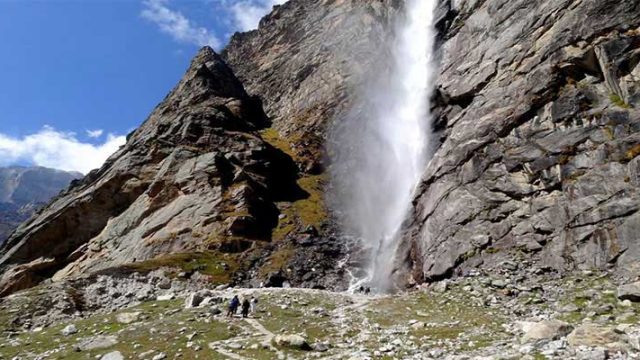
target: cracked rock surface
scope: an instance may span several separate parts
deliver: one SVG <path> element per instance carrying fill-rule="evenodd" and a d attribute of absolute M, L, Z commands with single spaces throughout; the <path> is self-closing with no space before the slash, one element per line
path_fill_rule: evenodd
<path fill-rule="evenodd" d="M 504 259 L 533 259 L 542 266 L 564 271 L 615 266 L 617 270 L 638 274 L 640 249 L 640 182 L 640 120 L 638 82 L 640 75 L 640 3 L 633 1 L 542 1 L 443 1 L 446 21 L 441 30 L 441 60 L 435 111 L 441 144 L 426 171 L 405 230 L 401 258 L 410 257 L 413 281 L 435 280 L 464 272 L 475 267 L 491 268 Z"/>

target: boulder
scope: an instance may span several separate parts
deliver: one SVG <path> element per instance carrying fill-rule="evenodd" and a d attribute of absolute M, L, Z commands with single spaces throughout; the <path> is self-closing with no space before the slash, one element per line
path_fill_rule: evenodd
<path fill-rule="evenodd" d="M 57 262 L 52 258 L 40 257 L 29 262 L 17 266 L 11 267 L 2 272 L 0 279 L 0 297 L 3 297 L 17 291 L 29 288 L 36 285 L 41 279 L 37 274 L 40 272 L 45 271 L 55 266 Z"/>
<path fill-rule="evenodd" d="M 118 351 L 114 351 L 106 354 L 101 357 L 100 356 L 100 360 L 124 360 L 124 358 L 122 354 Z"/>
<path fill-rule="evenodd" d="M 318 352 L 325 352 L 329 350 L 330 348 L 330 346 L 326 343 L 318 342 L 311 345 L 312 350 Z"/>
<path fill-rule="evenodd" d="M 117 336 L 111 335 L 97 335 L 99 336 L 84 338 L 82 339 L 73 347 L 79 351 L 89 351 L 108 348 L 117 345 L 118 341 Z"/>
<path fill-rule="evenodd" d="M 139 321 L 141 314 L 141 312 L 126 312 L 124 313 L 120 313 L 116 315 L 116 321 L 122 324 L 130 324 Z"/>
<path fill-rule="evenodd" d="M 65 336 L 69 336 L 78 332 L 78 330 L 75 325 L 71 324 L 62 329 L 61 334 Z"/>
<path fill-rule="evenodd" d="M 624 351 L 627 347 L 626 343 L 626 336 L 622 334 L 617 333 L 613 327 L 604 326 L 587 323 L 578 327 L 567 336 L 568 344 L 574 347 L 578 347 L 582 346 L 589 347 L 601 347 L 613 350 L 620 350 Z"/>
<path fill-rule="evenodd" d="M 640 302 L 640 282 L 636 282 L 632 283 L 619 286 L 617 290 L 617 295 L 620 300 L 628 300 L 634 302 Z"/>
<path fill-rule="evenodd" d="M 157 296 L 156 300 L 159 301 L 167 301 L 172 300 L 175 298 L 175 294 L 171 293 L 168 294 Z"/>
<path fill-rule="evenodd" d="M 304 337 L 296 334 L 290 335 L 279 335 L 275 336 L 274 341 L 276 345 L 281 347 L 300 350 L 311 350 L 311 348 Z"/>
<path fill-rule="evenodd" d="M 192 293 L 186 298 L 185 303 L 185 308 L 187 309 L 191 309 L 199 306 L 203 299 L 198 293 Z"/>
<path fill-rule="evenodd" d="M 564 322 L 556 320 L 546 320 L 536 323 L 523 323 L 522 329 L 525 333 L 521 340 L 524 343 L 542 340 L 555 340 L 564 336 L 571 332 L 572 328 L 570 325 Z"/>

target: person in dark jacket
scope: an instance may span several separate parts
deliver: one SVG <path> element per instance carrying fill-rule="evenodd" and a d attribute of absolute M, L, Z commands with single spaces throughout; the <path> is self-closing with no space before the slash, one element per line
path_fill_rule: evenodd
<path fill-rule="evenodd" d="M 242 316 L 243 318 L 247 318 L 249 313 L 249 310 L 251 306 L 250 301 L 246 298 L 245 297 L 242 303 Z"/>
<path fill-rule="evenodd" d="M 240 304 L 240 302 L 237 295 L 235 295 L 230 302 L 228 308 L 227 316 L 230 317 L 232 317 L 236 313 L 238 308 Z"/>

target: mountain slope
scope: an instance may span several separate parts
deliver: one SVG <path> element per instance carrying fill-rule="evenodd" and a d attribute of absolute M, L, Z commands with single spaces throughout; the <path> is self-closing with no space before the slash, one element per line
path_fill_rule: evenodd
<path fill-rule="evenodd" d="M 80 178 L 83 174 L 77 173 L 72 173 L 40 167 L 9 167 L 0 169 L 0 245 L 18 225 L 29 218 L 33 213 L 70 184 L 72 180 Z"/>
<path fill-rule="evenodd" d="M 129 136 L 127 144 L 111 157 L 102 168 L 91 173 L 62 197 L 57 198 L 34 219 L 20 227 L 6 243 L 0 263 L 7 269 L 0 284 L 0 295 L 33 285 L 42 279 L 53 275 L 57 279 L 81 275 L 109 267 L 150 259 L 164 254 L 221 249 L 228 252 L 243 251 L 251 245 L 251 241 L 269 241 L 271 229 L 278 223 L 278 211 L 273 202 L 306 196 L 295 184 L 295 168 L 288 156 L 264 142 L 256 131 L 268 123 L 258 103 L 247 95 L 241 84 L 220 58 L 209 48 L 203 48 L 195 58 L 181 82 L 152 113 L 142 126 Z"/>

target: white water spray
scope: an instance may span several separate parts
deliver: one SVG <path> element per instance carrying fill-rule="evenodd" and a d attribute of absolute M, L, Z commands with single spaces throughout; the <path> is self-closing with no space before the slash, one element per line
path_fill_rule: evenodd
<path fill-rule="evenodd" d="M 401 20 L 390 50 L 393 57 L 385 59 L 386 71 L 377 71 L 362 92 L 361 101 L 355 105 L 353 112 L 333 131 L 334 179 L 337 194 L 335 203 L 344 217 L 346 230 L 361 240 L 360 247 L 368 253 L 366 271 L 353 286 L 366 283 L 381 291 L 389 290 L 393 286 L 391 279 L 401 227 L 409 209 L 412 198 L 430 154 L 431 125 L 429 107 L 435 68 L 432 62 L 435 34 L 433 27 L 434 12 L 437 0 L 406 0 L 405 15 Z"/>

